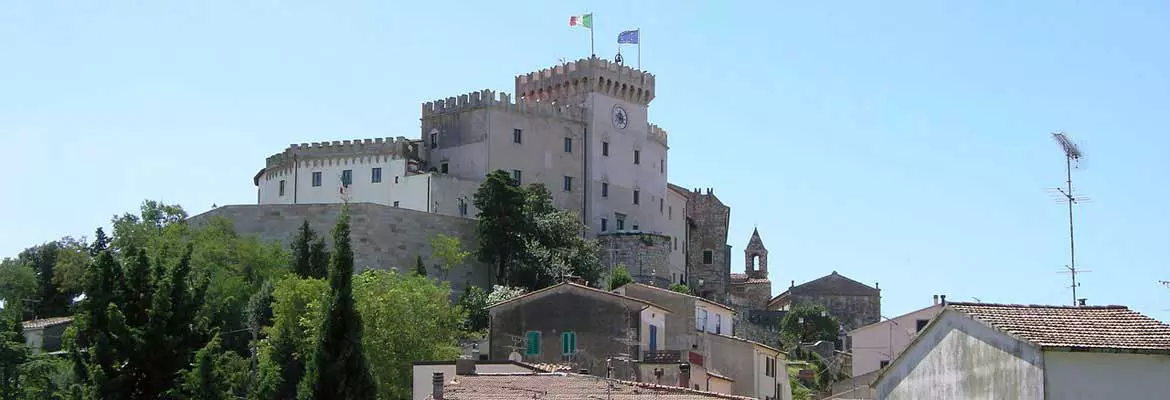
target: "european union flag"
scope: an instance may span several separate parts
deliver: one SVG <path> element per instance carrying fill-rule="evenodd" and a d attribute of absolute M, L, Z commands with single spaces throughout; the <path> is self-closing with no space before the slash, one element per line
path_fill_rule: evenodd
<path fill-rule="evenodd" d="M 630 31 L 625 31 L 620 33 L 617 40 L 618 44 L 639 44 L 639 30 L 632 30 Z"/>

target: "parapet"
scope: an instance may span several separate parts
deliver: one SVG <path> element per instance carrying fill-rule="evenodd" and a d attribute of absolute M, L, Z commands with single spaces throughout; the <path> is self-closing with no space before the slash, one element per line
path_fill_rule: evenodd
<path fill-rule="evenodd" d="M 270 168 L 289 165 L 296 158 L 302 158 L 306 159 L 341 156 L 366 156 L 383 155 L 398 158 L 417 158 L 417 150 L 416 141 L 412 141 L 400 136 L 395 138 L 383 138 L 344 140 L 339 141 L 292 144 L 283 152 L 268 157 L 266 161 L 266 167 Z"/>
<path fill-rule="evenodd" d="M 654 124 L 648 124 L 647 133 L 650 139 L 660 143 L 665 146 L 668 146 L 668 135 L 666 131 L 658 126 Z"/>
<path fill-rule="evenodd" d="M 562 118 L 582 122 L 586 121 L 584 109 L 580 106 L 568 104 L 558 104 L 551 102 L 528 103 L 524 102 L 513 102 L 510 94 L 485 89 L 479 91 L 429 102 L 423 103 L 421 113 L 423 118 L 447 114 L 458 113 L 470 110 L 484 108 L 491 108 L 526 114 Z"/>
<path fill-rule="evenodd" d="M 526 102 L 564 100 L 574 96 L 590 92 L 600 92 L 635 103 L 647 105 L 652 101 L 655 95 L 655 76 L 649 73 L 594 56 L 521 75 L 515 77 L 515 91 L 518 99 Z"/>

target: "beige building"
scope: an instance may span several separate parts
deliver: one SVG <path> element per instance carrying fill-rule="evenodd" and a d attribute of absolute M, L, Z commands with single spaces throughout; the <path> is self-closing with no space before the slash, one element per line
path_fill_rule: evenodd
<path fill-rule="evenodd" d="M 885 319 L 880 322 L 864 326 L 848 332 L 847 350 L 852 353 L 852 377 L 858 377 L 876 371 L 885 366 L 892 360 L 897 358 L 901 353 L 927 324 L 940 312 L 942 306 L 939 302 L 939 296 L 935 295 L 933 305 L 890 319 Z"/>

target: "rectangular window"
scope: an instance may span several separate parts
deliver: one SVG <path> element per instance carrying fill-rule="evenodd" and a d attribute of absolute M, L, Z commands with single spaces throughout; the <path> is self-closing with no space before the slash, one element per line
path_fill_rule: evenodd
<path fill-rule="evenodd" d="M 713 260 L 712 261 L 713 255 L 713 254 L 711 250 L 704 250 L 702 254 L 703 254 L 703 264 L 707 265 L 712 264 Z"/>
<path fill-rule="evenodd" d="M 660 174 L 664 174 L 664 159 L 660 159 Z"/>
<path fill-rule="evenodd" d="M 609 156 L 609 143 L 603 140 L 602 145 L 602 155 L 605 156 Z"/>
<path fill-rule="evenodd" d="M 651 324 L 649 327 L 649 351 L 653 352 L 657 351 L 657 326 Z"/>
<path fill-rule="evenodd" d="M 608 183 L 602 181 L 601 186 L 601 196 L 604 197 L 608 197 Z"/>
<path fill-rule="evenodd" d="M 669 220 L 672 220 L 673 216 L 672 210 L 672 206 L 669 206 L 667 210 Z"/>
<path fill-rule="evenodd" d="M 284 180 L 280 180 L 279 183 L 279 196 L 284 196 L 285 194 L 286 181 Z"/>
<path fill-rule="evenodd" d="M 607 219 L 605 218 L 601 218 L 601 226 L 600 230 L 603 232 L 607 231 Z"/>
<path fill-rule="evenodd" d="M 576 336 L 575 332 L 562 332 L 561 336 L 562 350 L 562 355 L 571 355 L 576 354 L 577 350 L 576 343 Z"/>
<path fill-rule="evenodd" d="M 573 152 L 572 151 L 572 139 L 570 138 L 564 138 L 564 152 L 569 153 Z"/>
<path fill-rule="evenodd" d="M 449 172 L 449 164 L 445 162 L 440 165 L 440 172 L 445 174 Z"/>
<path fill-rule="evenodd" d="M 521 171 L 519 170 L 513 170 L 512 172 L 512 176 L 514 181 L 516 185 L 520 185 L 521 183 Z"/>
<path fill-rule="evenodd" d="M 400 202 L 398 201 L 394 201 L 393 203 L 393 207 L 397 208 L 398 207 L 399 207 Z"/>
<path fill-rule="evenodd" d="M 437 148 L 438 138 L 438 134 L 437 132 L 435 133 L 431 133 L 430 136 L 430 148 L 434 149 Z"/>
<path fill-rule="evenodd" d="M 674 237 L 673 240 L 673 246 L 674 250 L 678 250 L 678 242 L 677 237 Z"/>
<path fill-rule="evenodd" d="M 342 171 L 341 181 L 343 185 L 348 186 L 352 184 L 352 170 L 346 170 Z"/>
<path fill-rule="evenodd" d="M 696 319 L 696 330 L 701 331 L 705 331 L 706 329 L 707 318 L 708 314 L 706 309 L 698 309 L 698 315 Z"/>
<path fill-rule="evenodd" d="M 638 150 L 634 150 L 633 155 L 633 160 L 634 164 L 640 164 L 640 151 Z"/>
<path fill-rule="evenodd" d="M 520 129 L 514 129 L 513 132 L 513 139 L 514 143 L 522 143 L 522 130 Z"/>
<path fill-rule="evenodd" d="M 721 314 L 716 314 L 715 323 L 715 333 L 717 334 L 721 334 Z"/>
<path fill-rule="evenodd" d="M 916 320 L 916 332 L 919 332 L 923 330 L 929 322 L 929 320 L 925 319 L 920 319 Z"/>
<path fill-rule="evenodd" d="M 664 199 L 662 198 L 658 199 L 660 200 L 660 214 L 663 213 L 664 209 Z"/>
<path fill-rule="evenodd" d="M 528 331 L 526 335 L 526 349 L 525 354 L 530 356 L 539 355 L 541 347 L 541 333 L 538 331 Z"/>
<path fill-rule="evenodd" d="M 624 230 L 625 216 L 624 214 L 616 213 L 615 212 L 616 230 L 620 231 Z"/>
<path fill-rule="evenodd" d="M 371 169 L 371 183 L 378 183 L 382 182 L 382 168 L 378 167 L 376 167 Z"/>
<path fill-rule="evenodd" d="M 887 365 L 888 367 L 889 361 L 887 360 L 881 360 L 879 363 L 879 368 L 885 368 Z"/>
<path fill-rule="evenodd" d="M 563 190 L 566 192 L 571 192 L 572 190 L 572 177 L 568 176 L 564 176 L 563 183 Z"/>
<path fill-rule="evenodd" d="M 638 205 L 636 204 L 640 204 L 640 191 L 638 190 L 634 190 L 633 193 L 633 204 Z"/>
<path fill-rule="evenodd" d="M 322 172 L 318 171 L 312 173 L 312 186 L 317 187 L 321 186 L 322 184 Z"/>

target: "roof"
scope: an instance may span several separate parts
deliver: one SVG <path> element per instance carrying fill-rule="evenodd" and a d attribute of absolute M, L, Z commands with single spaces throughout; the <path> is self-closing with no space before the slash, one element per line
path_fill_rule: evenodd
<path fill-rule="evenodd" d="M 716 337 L 733 340 L 755 345 L 769 350 L 778 353 L 782 353 L 782 351 L 774 347 L 758 342 L 750 340 L 745 338 L 735 336 L 731 336 L 720 334 L 710 333 L 706 336 L 711 337 Z"/>
<path fill-rule="evenodd" d="M 730 284 L 760 283 L 770 283 L 772 282 L 768 279 L 750 278 L 750 276 L 746 274 L 742 273 L 730 273 Z"/>
<path fill-rule="evenodd" d="M 854 280 L 841 275 L 837 271 L 833 271 L 832 273 L 823 277 L 790 288 L 772 299 L 772 301 L 789 294 L 806 295 L 827 294 L 832 295 L 855 296 L 876 296 L 880 294 L 880 290 L 866 285 Z"/>
<path fill-rule="evenodd" d="M 736 382 L 734 381 L 736 380 L 728 376 L 710 370 L 706 370 L 708 371 L 706 372 L 708 376 L 732 382 Z"/>
<path fill-rule="evenodd" d="M 40 329 L 72 322 L 73 318 L 68 316 L 64 317 L 55 317 L 25 321 L 22 322 L 23 329 Z"/>
<path fill-rule="evenodd" d="M 891 324 L 891 323 L 897 325 L 895 321 L 901 318 L 935 308 L 939 308 L 940 313 L 943 305 L 940 303 L 938 304 L 934 304 L 891 318 L 884 318 L 877 322 L 859 327 L 849 331 L 847 333 L 851 335 L 861 331 L 884 326 Z M 935 312 L 931 317 L 937 316 L 938 312 Z"/>
<path fill-rule="evenodd" d="M 491 374 L 456 376 L 452 378 L 447 378 L 444 384 L 443 395 L 445 400 L 477 400 L 524 399 L 539 398 L 543 400 L 559 400 L 600 398 L 618 400 L 646 399 L 681 400 L 729 399 L 742 400 L 749 400 L 753 398 L 688 389 L 680 387 L 602 378 L 595 376 L 566 373 L 544 373 L 540 374 Z M 426 399 L 434 399 L 429 394 Z"/>
<path fill-rule="evenodd" d="M 640 304 L 644 306 L 658 308 L 668 313 L 672 312 L 668 308 L 643 300 L 619 294 L 590 287 L 570 282 L 562 282 L 562 283 L 531 292 L 500 302 L 488 306 L 489 309 L 512 303 L 529 301 L 555 292 L 559 290 L 568 290 L 572 289 L 579 290 L 583 290 L 599 294 L 611 296 L 616 300 L 632 302 Z"/>
<path fill-rule="evenodd" d="M 262 177 L 266 170 L 266 168 L 261 168 L 254 176 L 253 180 L 254 186 L 259 186 L 259 181 L 261 177 Z"/>
<path fill-rule="evenodd" d="M 737 311 L 729 306 L 707 299 L 689 294 L 679 292 L 650 285 L 634 282 L 636 283 L 629 283 L 623 286 L 623 287 L 632 285 L 638 287 L 656 290 L 674 295 L 686 297 L 690 298 L 718 307 L 737 313 Z"/>
<path fill-rule="evenodd" d="M 668 183 L 667 185 L 668 189 L 674 190 L 676 192 L 684 196 L 688 196 L 691 191 L 686 189 L 686 188 L 680 186 L 672 183 Z"/>
<path fill-rule="evenodd" d="M 1068 306 L 966 303 L 947 303 L 947 308 L 966 314 L 992 327 L 1025 341 L 1047 348 L 1141 350 L 1170 351 L 1170 326 L 1122 306 Z"/>

